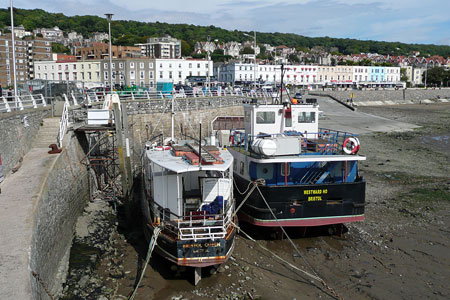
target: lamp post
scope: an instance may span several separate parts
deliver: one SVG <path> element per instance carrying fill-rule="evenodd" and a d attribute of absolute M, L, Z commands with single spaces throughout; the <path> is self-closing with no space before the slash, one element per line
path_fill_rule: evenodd
<path fill-rule="evenodd" d="M 16 64 L 15 45 L 15 37 L 14 28 L 13 9 L 13 2 L 14 1 L 10 0 L 10 4 L 11 24 L 11 38 L 12 46 L 11 44 L 13 55 L 13 72 L 14 92 L 14 97 L 15 107 L 17 111 L 18 104 L 17 91 L 17 87 L 16 68 Z"/>
<path fill-rule="evenodd" d="M 257 83 L 256 85 L 257 70 L 256 53 L 256 31 L 254 31 L 254 36 L 248 35 L 250 34 L 242 33 L 246 36 L 255 38 L 254 39 L 254 91 L 256 95 Z"/>
<path fill-rule="evenodd" d="M 113 91 L 112 70 L 112 51 L 111 32 L 111 22 L 113 14 L 109 13 L 105 14 L 106 17 L 108 22 L 109 32 L 109 52 L 110 68 L 109 66 L 110 72 L 110 91 L 111 95 Z"/>
<path fill-rule="evenodd" d="M 210 65 L 210 54 L 209 45 L 211 37 L 208 34 L 207 39 L 207 62 L 208 60 L 207 66 L 208 64 L 207 73 L 207 94 L 211 93 L 210 92 L 210 71 L 209 73 Z"/>

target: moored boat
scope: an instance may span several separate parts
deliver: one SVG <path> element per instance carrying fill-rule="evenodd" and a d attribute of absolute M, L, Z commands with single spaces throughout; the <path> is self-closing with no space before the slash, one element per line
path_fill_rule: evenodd
<path fill-rule="evenodd" d="M 143 190 L 145 195 L 141 201 L 141 207 L 144 218 L 144 230 L 147 240 L 150 240 L 156 227 L 160 227 L 161 231 L 158 237 L 155 250 L 162 256 L 177 265 L 196 268 L 196 272 L 200 273 L 200 268 L 222 264 L 229 258 L 233 250 L 236 231 L 233 222 L 235 205 L 233 195 L 233 157 L 227 150 L 211 146 L 200 147 L 192 142 L 181 142 L 176 145 L 159 146 L 147 144 L 143 157 Z"/>
<path fill-rule="evenodd" d="M 290 101 L 280 104 L 254 103 L 244 104 L 244 130 L 236 130 L 231 133 L 229 141 L 230 145 L 229 150 L 235 160 L 234 164 L 235 194 L 238 208 L 245 201 L 239 211 L 239 219 L 258 226 L 276 227 L 280 226 L 305 227 L 346 223 L 364 220 L 365 194 L 365 181 L 358 171 L 358 163 L 366 158 L 358 154 L 360 143 L 356 135 L 351 133 L 319 128 L 319 106 L 316 99 L 306 99 L 305 103 L 294 103 Z M 247 197 L 248 186 L 257 181 L 259 191 L 254 191 Z"/>

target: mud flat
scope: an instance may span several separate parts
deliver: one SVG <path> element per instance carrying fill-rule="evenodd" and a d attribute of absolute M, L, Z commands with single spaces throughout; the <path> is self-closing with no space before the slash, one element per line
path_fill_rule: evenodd
<path fill-rule="evenodd" d="M 441 104 L 364 107 L 357 109 L 361 112 L 421 126 L 410 131 L 389 133 L 369 132 L 361 135 L 362 154 L 367 156 L 367 161 L 362 164 L 360 171 L 367 180 L 366 207 L 366 221 L 347 224 L 345 236 L 339 237 L 328 233 L 329 227 L 315 228 L 307 231 L 306 237 L 302 237 L 299 231 L 287 231 L 303 256 L 298 257 L 286 239 L 280 241 L 271 238 L 271 232 L 243 225 L 243 229 L 251 234 L 263 245 L 286 260 L 309 272 L 313 269 L 344 299 L 450 299 L 450 258 L 448 250 L 450 246 L 450 103 Z M 170 265 L 157 255 L 153 257 L 135 299 L 334 299 L 331 293 L 320 284 L 281 263 L 255 243 L 240 235 L 232 258 L 211 275 L 206 276 L 196 288 L 188 280 L 193 275 L 182 270 L 172 271 Z M 93 203 L 93 208 L 86 208 L 86 216 L 94 214 L 101 216 L 101 223 L 97 218 L 83 217 L 76 242 L 84 247 L 74 247 L 73 254 L 80 264 L 72 263 L 66 290 L 66 299 L 125 299 L 132 290 L 141 269 L 147 246 L 138 224 L 124 226 L 123 220 L 114 216 L 110 207 Z M 99 238 L 88 238 L 85 232 L 90 232 Z"/>

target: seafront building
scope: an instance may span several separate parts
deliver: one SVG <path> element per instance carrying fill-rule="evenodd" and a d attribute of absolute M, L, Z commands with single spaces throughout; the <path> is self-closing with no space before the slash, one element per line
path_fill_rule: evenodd
<path fill-rule="evenodd" d="M 207 81 L 208 76 L 212 77 L 213 72 L 212 61 L 201 59 L 158 59 L 133 57 L 117 58 L 112 58 L 112 73 L 110 70 L 110 64 L 109 59 L 99 59 L 77 60 L 75 56 L 55 54 L 52 60 L 42 61 L 35 62 L 35 78 L 40 80 L 61 81 L 75 81 L 87 83 L 91 86 L 110 86 L 110 76 L 112 76 L 113 84 L 115 88 L 135 85 L 150 88 L 155 88 L 157 82 L 171 82 L 175 84 L 185 84 L 190 81 L 203 83 Z"/>
<path fill-rule="evenodd" d="M 333 66 L 307 65 L 284 65 L 285 71 L 283 80 L 286 84 L 302 86 L 310 86 L 314 88 L 329 86 L 345 87 L 360 86 L 380 86 L 391 87 L 400 83 L 400 67 L 362 66 L 347 66 L 343 65 Z M 260 84 L 272 84 L 279 83 L 281 79 L 281 65 L 269 65 L 261 64 L 257 65 L 256 72 L 254 70 L 254 64 L 246 63 L 234 62 L 230 63 L 215 64 L 214 69 L 214 75 L 218 78 L 219 82 L 232 85 L 239 84 L 252 84 L 256 75 L 256 81 Z"/>
<path fill-rule="evenodd" d="M 100 60 L 92 60 L 82 61 L 76 60 L 75 56 L 56 54 L 54 54 L 52 60 L 47 60 L 35 61 L 35 72 L 34 70 L 35 79 L 53 81 L 77 81 L 87 83 L 91 83 L 94 85 L 101 85 Z"/>

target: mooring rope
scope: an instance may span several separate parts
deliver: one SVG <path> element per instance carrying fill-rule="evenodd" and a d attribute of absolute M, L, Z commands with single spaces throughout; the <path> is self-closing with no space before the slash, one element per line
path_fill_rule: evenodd
<path fill-rule="evenodd" d="M 153 250 L 157 243 L 157 239 L 161 231 L 161 227 L 156 227 L 154 230 L 153 235 L 150 241 L 146 258 L 145 264 L 142 271 L 138 282 L 130 296 L 126 300 L 130 300 L 134 299 L 140 284 L 144 276 L 146 269 L 151 257 Z"/>
<path fill-rule="evenodd" d="M 312 266 L 307 260 L 300 252 L 291 239 L 269 205 L 267 201 L 261 191 L 258 185 L 265 185 L 265 179 L 258 179 L 249 183 L 244 192 L 240 191 L 235 181 L 233 180 L 235 186 L 238 192 L 242 195 L 248 191 L 246 196 L 235 211 L 233 215 L 234 216 L 244 204 L 249 197 L 256 188 L 259 193 L 265 204 L 271 213 L 272 216 L 278 224 L 284 234 L 290 243 L 297 253 L 299 257 L 301 257 L 306 265 L 312 270 L 313 274 L 299 268 L 283 259 L 265 247 L 255 240 L 242 230 L 239 226 L 232 222 L 232 224 L 248 238 L 252 241 L 256 243 L 263 249 L 267 251 L 283 262 L 285 263 L 294 269 L 299 271 L 311 278 L 321 283 L 336 299 L 343 300 L 343 297 L 341 296 L 322 279 L 319 276 L 315 270 Z M 250 190 L 250 187 L 253 183 L 253 186 Z"/>

